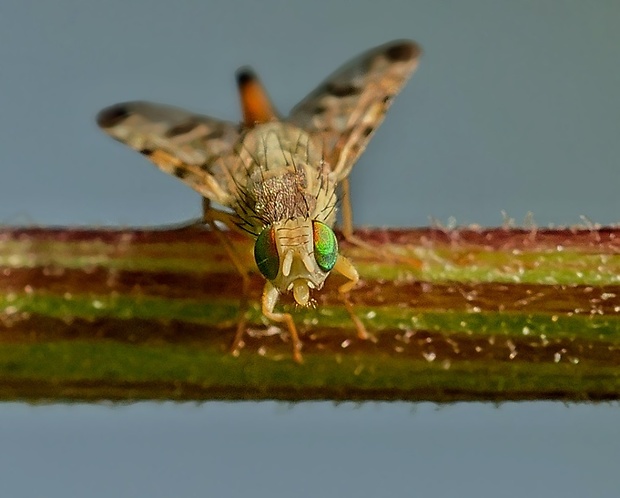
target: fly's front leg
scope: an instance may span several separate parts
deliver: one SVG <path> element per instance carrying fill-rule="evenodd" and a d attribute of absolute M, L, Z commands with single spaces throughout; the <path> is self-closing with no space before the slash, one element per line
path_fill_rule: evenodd
<path fill-rule="evenodd" d="M 339 255 L 333 269 L 350 280 L 338 288 L 340 296 L 344 303 L 346 309 L 354 323 L 357 331 L 358 338 L 365 340 L 370 339 L 376 342 L 376 338 L 368 332 L 364 325 L 359 318 L 354 312 L 353 305 L 349 298 L 349 293 L 359 281 L 359 274 L 351 262 L 346 257 Z"/>
<path fill-rule="evenodd" d="M 303 360 L 301 352 L 302 344 L 299 338 L 296 327 L 291 314 L 287 313 L 277 313 L 273 311 L 279 298 L 279 292 L 273 285 L 271 282 L 267 281 L 264 288 L 262 299 L 262 312 L 264 316 L 270 320 L 281 323 L 285 323 L 290 333 L 293 350 L 293 359 L 298 363 L 303 363 Z"/>
<path fill-rule="evenodd" d="M 246 329 L 247 320 L 246 316 L 249 305 L 248 300 L 250 281 L 249 272 L 240 259 L 237 252 L 227 236 L 222 231 L 217 225 L 216 220 L 229 227 L 235 226 L 234 225 L 230 214 L 214 210 L 210 208 L 210 201 L 203 197 L 203 211 L 202 222 L 210 227 L 214 232 L 225 249 L 232 262 L 236 269 L 242 277 L 242 292 L 235 336 L 231 345 L 231 351 L 236 357 L 243 346 L 243 339 Z"/>
<path fill-rule="evenodd" d="M 421 268 L 421 262 L 415 258 L 394 254 L 376 247 L 366 242 L 354 234 L 353 218 L 350 197 L 350 186 L 348 178 L 344 178 L 340 183 L 341 191 L 342 229 L 342 234 L 347 241 L 356 246 L 364 249 L 381 257 L 393 259 L 410 265 L 416 268 Z"/>

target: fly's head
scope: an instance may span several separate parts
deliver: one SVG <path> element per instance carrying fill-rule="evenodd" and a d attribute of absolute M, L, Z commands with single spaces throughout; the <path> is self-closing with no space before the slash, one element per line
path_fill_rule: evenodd
<path fill-rule="evenodd" d="M 301 218 L 296 218 L 282 222 L 277 222 L 264 228 L 257 238 L 254 249 L 255 260 L 259 270 L 280 292 L 287 292 L 292 291 L 296 303 L 302 306 L 308 306 L 310 302 L 310 289 L 320 289 L 338 259 L 338 245 L 336 237 L 332 229 L 326 224 L 320 221 Z"/>

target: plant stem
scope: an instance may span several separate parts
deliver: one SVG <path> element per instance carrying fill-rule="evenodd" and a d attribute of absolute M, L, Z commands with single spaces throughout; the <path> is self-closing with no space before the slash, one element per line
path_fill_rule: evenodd
<path fill-rule="evenodd" d="M 336 289 L 344 280 L 336 275 L 329 276 L 325 288 L 314 293 L 316 307 L 298 310 L 285 295 L 280 306 L 292 313 L 302 335 L 305 364 L 293 363 L 287 335 L 262 318 L 259 301 L 264 281 L 260 275 L 252 275 L 246 344 L 237 358 L 227 352 L 236 326 L 241 280 L 215 235 L 199 228 L 149 230 L 50 228 L 0 228 L 0 399 L 44 400 L 231 399 L 431 400 L 438 402 L 461 400 L 501 401 L 530 399 L 601 400 L 620 399 L 620 228 L 523 230 L 512 228 L 443 230 L 436 228 L 396 230 L 374 229 L 357 231 L 357 235 L 376 248 L 372 251 L 342 242 L 341 248 L 359 270 L 362 280 L 350 296 L 355 312 L 378 341 L 360 341 Z M 252 240 L 229 234 L 247 266 L 253 268 Z"/>

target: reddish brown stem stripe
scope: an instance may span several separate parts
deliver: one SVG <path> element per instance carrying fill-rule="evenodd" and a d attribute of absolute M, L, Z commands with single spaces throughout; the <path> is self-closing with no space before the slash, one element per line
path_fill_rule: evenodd
<path fill-rule="evenodd" d="M 438 333 L 422 330 L 404 332 L 399 330 L 383 331 L 378 342 L 358 340 L 347 330 L 323 327 L 320 331 L 301 329 L 304 342 L 304 354 L 386 355 L 437 364 L 474 361 L 482 365 L 486 362 L 569 364 L 595 364 L 599 366 L 614 366 L 620 364 L 620 346 L 600 341 L 575 338 L 554 338 L 542 340 L 538 337 L 508 337 L 502 336 L 478 337 L 451 331 Z M 234 328 L 216 329 L 206 328 L 202 325 L 176 321 L 104 318 L 89 320 L 75 318 L 69 321 L 34 315 L 28 319 L 16 322 L 10 327 L 4 328 L 0 337 L 0 343 L 38 343 L 79 340 L 115 341 L 137 345 L 189 345 L 196 348 L 213 348 L 225 354 L 234 335 Z M 268 355 L 287 355 L 290 348 L 285 337 L 278 334 L 266 336 L 263 330 L 257 330 L 249 333 L 245 340 L 246 349 L 249 354 L 255 354 L 260 348 Z"/>
<path fill-rule="evenodd" d="M 530 229 L 504 228 L 473 229 L 469 228 L 442 229 L 438 228 L 402 229 L 358 229 L 355 234 L 371 244 L 387 244 L 402 245 L 463 247 L 472 245 L 487 250 L 529 250 L 533 247 L 540 249 L 562 247 L 566 248 L 577 247 L 583 251 L 594 250 L 599 253 L 620 253 L 620 228 L 616 227 L 588 228 L 576 227 L 551 229 L 534 228 Z M 173 242 L 190 243 L 215 243 L 216 237 L 205 229 L 197 228 L 114 229 L 34 228 L 16 228 L 4 227 L 0 233 L 0 242 L 11 240 L 34 241 L 80 242 L 97 241 L 112 245 L 132 245 Z M 250 238 L 232 232 L 229 236 L 239 243 L 250 243 Z M 342 240 L 342 246 L 346 248 L 349 244 Z"/>

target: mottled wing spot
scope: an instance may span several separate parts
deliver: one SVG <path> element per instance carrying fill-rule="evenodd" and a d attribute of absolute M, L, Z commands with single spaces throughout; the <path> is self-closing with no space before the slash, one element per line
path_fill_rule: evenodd
<path fill-rule="evenodd" d="M 204 138 L 204 140 L 208 140 L 221 139 L 224 137 L 224 129 L 220 128 L 218 128 L 207 134 Z"/>
<path fill-rule="evenodd" d="M 325 90 L 326 92 L 336 97 L 346 97 L 356 95 L 361 92 L 361 88 L 350 84 L 340 84 L 333 82 L 327 84 Z"/>
<path fill-rule="evenodd" d="M 386 50 L 385 54 L 388 59 L 393 62 L 406 61 L 410 60 L 415 57 L 418 53 L 419 49 L 415 45 L 408 43 L 402 43 L 404 44 L 397 45 L 390 47 Z"/>
<path fill-rule="evenodd" d="M 189 173 L 186 169 L 178 167 L 175 167 L 173 170 L 173 174 L 177 177 L 181 179 L 186 178 Z"/>
<path fill-rule="evenodd" d="M 364 129 L 363 134 L 363 135 L 367 137 L 373 133 L 374 129 L 374 127 L 370 126 L 368 126 Z"/>
<path fill-rule="evenodd" d="M 132 114 L 127 108 L 124 104 L 119 104 L 107 108 L 102 110 L 97 116 L 97 122 L 100 127 L 105 128 L 111 128 L 117 125 L 126 119 Z"/>
<path fill-rule="evenodd" d="M 181 123 L 169 129 L 165 134 L 166 137 L 171 138 L 188 133 L 197 127 L 199 124 L 193 121 L 188 121 L 190 122 Z"/>

